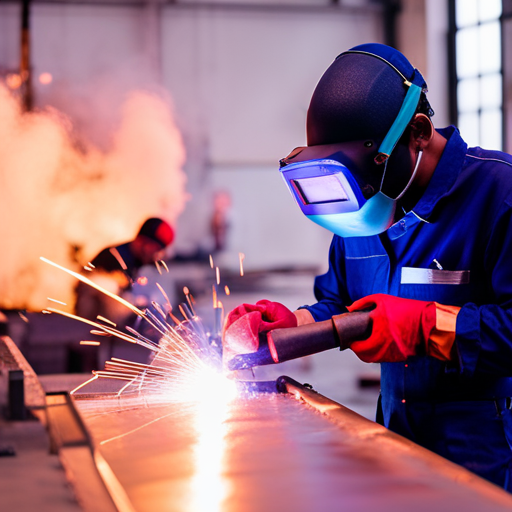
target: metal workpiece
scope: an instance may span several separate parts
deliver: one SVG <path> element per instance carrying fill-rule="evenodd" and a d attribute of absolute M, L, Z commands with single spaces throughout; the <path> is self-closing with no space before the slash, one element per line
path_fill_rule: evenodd
<path fill-rule="evenodd" d="M 227 361 L 227 369 L 236 370 L 279 363 L 336 348 L 346 349 L 354 341 L 367 338 L 371 331 L 371 321 L 368 311 L 341 314 L 334 316 L 329 320 L 307 324 L 296 327 L 275 329 L 260 337 L 260 346 L 257 352 L 244 354 L 237 354 Z"/>
<path fill-rule="evenodd" d="M 50 436 L 50 453 L 58 453 L 63 447 L 78 446 L 89 446 L 90 442 L 87 432 L 75 410 L 70 397 L 66 391 L 47 394 L 46 399 L 46 415 L 48 423 L 48 428 Z"/>
<path fill-rule="evenodd" d="M 278 379 L 278 387 L 319 412 L 340 429 L 340 435 L 345 436 L 363 459 L 368 453 L 379 466 L 380 478 L 375 474 L 368 474 L 367 482 L 374 493 L 384 492 L 380 502 L 375 499 L 375 508 L 382 510 L 394 510 L 386 502 L 400 501 L 409 491 L 409 511 L 412 507 L 417 512 L 425 510 L 449 511 L 459 509 L 467 511 L 478 510 L 507 510 L 512 506 L 512 495 L 468 470 L 432 452 L 339 404 L 318 393 L 310 387 L 302 385 L 284 375 Z M 397 506 L 395 510 L 400 512 L 402 506 Z M 366 510 L 355 507 L 354 510 Z M 403 510 L 408 510 L 406 505 Z"/>
<path fill-rule="evenodd" d="M 167 511 L 256 512 L 291 511 L 298 512 L 351 510 L 355 511 L 408 512 L 414 507 L 415 512 L 463 510 L 467 512 L 498 512 L 512 509 L 512 497 L 492 484 L 368 420 L 283 375 L 274 385 L 279 392 L 240 394 L 230 399 L 222 395 L 207 394 L 204 401 L 161 404 L 134 397 L 73 399 L 74 403 L 90 436 L 96 452 L 108 467 L 111 476 L 125 495 L 127 509 L 142 512 Z"/>
<path fill-rule="evenodd" d="M 46 400 L 46 414 L 50 445 L 50 452 L 58 455 L 67 477 L 73 486 L 76 499 L 84 512 L 113 512 L 121 510 L 134 512 L 124 496 L 124 491 L 120 490 L 116 480 L 100 453 L 96 450 L 94 444 L 77 411 L 71 398 L 67 392 L 47 393 Z M 122 508 L 118 506 L 118 502 L 123 504 Z"/>
<path fill-rule="evenodd" d="M 337 347 L 344 349 L 349 347 L 351 342 L 366 338 L 371 328 L 369 313 L 365 311 L 341 314 L 333 316 L 331 320 L 322 321 L 291 328 L 278 329 L 268 332 L 268 340 L 269 348 L 275 363 L 281 362 L 314 354 Z"/>
<path fill-rule="evenodd" d="M 268 347 L 266 340 L 260 341 L 260 346 L 257 352 L 244 354 L 237 354 L 228 359 L 225 363 L 227 370 L 231 371 L 244 369 L 273 364 L 275 362 Z"/>
<path fill-rule="evenodd" d="M 338 344 L 342 350 L 349 347 L 352 342 L 365 339 L 370 336 L 372 327 L 372 321 L 370 317 L 370 311 L 363 311 L 351 312 L 333 316 L 331 320 L 338 339 Z"/>
<path fill-rule="evenodd" d="M 236 385 L 238 392 L 242 395 L 250 395 L 256 393 L 269 393 L 288 392 L 284 388 L 279 386 L 279 381 L 272 380 L 270 381 L 252 381 L 236 380 Z"/>

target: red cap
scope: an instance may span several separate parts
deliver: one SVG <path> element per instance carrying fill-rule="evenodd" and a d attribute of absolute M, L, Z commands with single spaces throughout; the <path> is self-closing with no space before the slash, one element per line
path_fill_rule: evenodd
<path fill-rule="evenodd" d="M 171 244 L 174 238 L 174 231 L 172 227 L 165 221 L 161 219 L 157 218 L 151 218 L 146 220 L 139 231 L 139 235 L 143 235 L 157 242 L 164 248 Z"/>

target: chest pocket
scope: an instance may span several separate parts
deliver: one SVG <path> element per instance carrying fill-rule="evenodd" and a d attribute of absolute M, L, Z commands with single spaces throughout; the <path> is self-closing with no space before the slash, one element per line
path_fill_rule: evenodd
<path fill-rule="evenodd" d="M 345 239 L 345 263 L 347 290 L 350 297 L 353 301 L 374 293 L 389 293 L 389 285 L 390 265 L 389 258 L 382 245 L 378 237 L 366 237 L 362 238 L 351 238 Z"/>
<path fill-rule="evenodd" d="M 471 282 L 471 275 L 469 270 L 460 270 L 454 271 L 422 268 L 404 267 L 401 269 L 400 286 L 400 296 L 409 298 L 430 301 L 435 301 L 446 304 L 461 305 L 470 301 L 472 302 L 478 300 L 479 292 L 475 284 Z"/>

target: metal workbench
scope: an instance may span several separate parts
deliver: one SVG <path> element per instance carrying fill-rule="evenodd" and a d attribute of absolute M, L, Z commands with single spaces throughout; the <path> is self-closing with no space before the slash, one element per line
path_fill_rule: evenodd
<path fill-rule="evenodd" d="M 3 337 L 4 348 L 13 351 L 12 364 L 23 370 L 25 377 L 25 392 L 31 409 L 49 429 L 51 452 L 57 453 L 82 510 L 98 512 L 166 511 L 217 512 L 287 511 L 306 512 L 347 510 L 353 512 L 451 511 L 455 510 L 492 512 L 512 510 L 512 496 L 457 465 L 453 464 L 286 377 L 263 387 L 270 392 L 248 391 L 226 403 L 211 399 L 195 404 L 183 402 L 154 403 L 146 396 L 132 395 L 117 397 L 113 389 L 100 389 L 71 396 L 65 392 L 49 393 L 43 398 L 33 373 L 9 339 Z M 24 492 L 32 485 L 27 480 L 11 492 Z M 49 509 L 41 501 L 40 510 Z"/>
<path fill-rule="evenodd" d="M 220 407 L 217 403 L 152 405 L 136 397 L 121 399 L 110 396 L 75 398 L 73 402 L 103 468 L 101 472 L 118 508 L 143 512 L 166 511 L 323 512 L 344 510 L 351 511 L 451 511 L 455 510 L 492 512 L 512 509 L 512 496 L 482 479 L 286 377 L 277 380 L 280 392 L 245 394 Z"/>

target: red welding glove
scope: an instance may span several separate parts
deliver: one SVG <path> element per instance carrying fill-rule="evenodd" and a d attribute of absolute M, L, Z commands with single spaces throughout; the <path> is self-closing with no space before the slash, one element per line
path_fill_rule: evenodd
<path fill-rule="evenodd" d="M 363 298 L 355 302 L 349 307 L 349 311 L 369 310 L 372 327 L 371 335 L 366 339 L 351 343 L 350 347 L 360 359 L 366 362 L 394 362 L 405 361 L 409 356 L 418 355 L 429 355 L 445 361 L 451 360 L 453 346 L 455 339 L 455 331 L 456 317 L 460 308 L 453 306 L 447 306 L 436 303 L 403 298 L 382 294 L 375 294 Z"/>
<path fill-rule="evenodd" d="M 293 327 L 297 326 L 297 320 L 293 312 L 280 303 L 266 300 L 261 300 L 254 304 L 242 304 L 230 312 L 227 316 L 223 331 L 223 347 L 233 353 L 240 354 L 257 352 L 259 346 L 259 334 L 278 328 Z"/>

